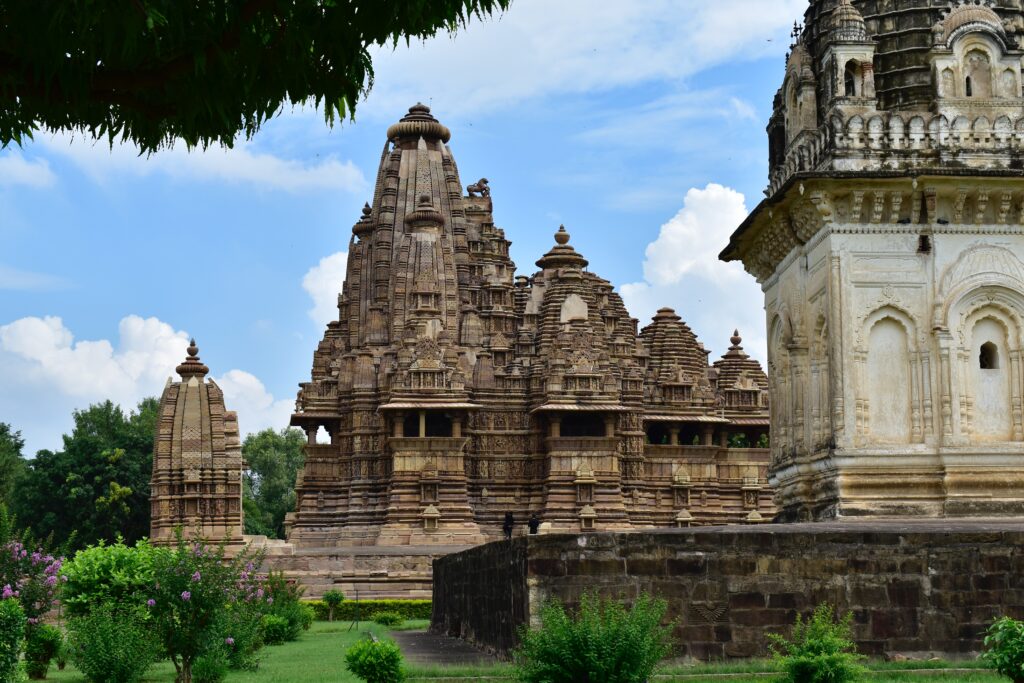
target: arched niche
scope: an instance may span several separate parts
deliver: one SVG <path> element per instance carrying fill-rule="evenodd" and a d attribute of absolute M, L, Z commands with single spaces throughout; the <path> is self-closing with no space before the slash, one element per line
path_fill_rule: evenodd
<path fill-rule="evenodd" d="M 1002 320 L 992 315 L 986 315 L 975 321 L 968 333 L 971 340 L 967 362 L 970 394 L 973 403 L 971 425 L 972 438 L 983 441 L 1009 441 L 1013 434 L 1013 422 L 1011 412 L 1011 380 L 1008 359 L 1008 340 L 1009 336 Z"/>
<path fill-rule="evenodd" d="M 870 442 L 881 444 L 910 444 L 912 439 L 912 407 L 910 345 L 910 335 L 903 321 L 892 315 L 883 315 L 874 320 L 867 335 L 867 351 L 866 396 L 868 409 L 867 432 Z"/>
<path fill-rule="evenodd" d="M 1020 441 L 1023 437 L 1021 407 L 1021 367 L 1020 358 L 1022 315 L 1024 308 L 1024 294 L 1001 287 L 988 286 L 973 290 L 964 295 L 955 305 L 958 336 L 961 389 L 965 399 L 964 431 L 972 440 L 982 442 Z"/>
<path fill-rule="evenodd" d="M 965 96 L 982 99 L 989 99 L 993 96 L 992 77 L 992 59 L 988 51 L 979 47 L 974 47 L 964 54 L 963 69 L 965 76 L 965 85 L 964 92 Z"/>

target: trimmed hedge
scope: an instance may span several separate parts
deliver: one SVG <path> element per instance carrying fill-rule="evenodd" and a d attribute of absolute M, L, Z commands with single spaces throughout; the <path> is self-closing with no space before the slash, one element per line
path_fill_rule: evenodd
<path fill-rule="evenodd" d="M 351 621 L 355 619 L 357 604 L 360 620 L 369 621 L 372 614 L 385 611 L 398 613 L 404 619 L 430 620 L 433 605 L 431 600 L 366 600 L 354 601 L 346 600 L 334 608 L 334 621 Z M 303 602 L 315 609 L 316 619 L 320 621 L 328 621 L 328 606 L 321 600 L 310 600 Z"/>

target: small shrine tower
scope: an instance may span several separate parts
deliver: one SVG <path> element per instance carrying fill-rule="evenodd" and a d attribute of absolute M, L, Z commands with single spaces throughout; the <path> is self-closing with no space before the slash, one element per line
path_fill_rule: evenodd
<path fill-rule="evenodd" d="M 157 544 L 174 543 L 176 528 L 181 527 L 186 537 L 200 537 L 213 543 L 225 541 L 230 545 L 242 543 L 242 460 L 236 413 L 226 410 L 222 391 L 214 381 L 206 378 L 209 368 L 199 360 L 197 344 L 192 340 L 185 359 L 176 369 L 182 380 L 174 383 L 169 377 L 162 395 L 154 451 L 151 485 L 151 540 Z"/>

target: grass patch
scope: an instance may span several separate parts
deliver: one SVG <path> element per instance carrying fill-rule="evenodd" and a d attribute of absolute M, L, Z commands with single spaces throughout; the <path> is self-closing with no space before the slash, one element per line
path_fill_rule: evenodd
<path fill-rule="evenodd" d="M 344 667 L 344 649 L 369 632 L 384 637 L 392 629 L 368 622 L 360 622 L 359 629 L 350 629 L 350 622 L 317 622 L 295 642 L 266 647 L 261 651 L 262 661 L 257 672 L 231 672 L 227 679 L 229 683 L 359 683 Z M 960 683 L 1005 683 L 1006 679 L 985 668 L 985 663 L 977 660 L 958 661 L 907 661 L 897 662 L 867 661 L 866 666 L 871 670 L 866 680 L 876 683 L 906 683 L 929 681 L 956 681 Z M 776 670 L 770 660 L 761 659 L 715 664 L 669 665 L 653 680 L 659 683 L 697 683 L 701 681 L 721 681 L 727 683 L 765 683 L 772 680 Z M 460 666 L 456 667 L 407 665 L 409 677 L 421 682 L 449 680 L 466 681 L 482 678 L 512 680 L 512 667 L 506 663 L 490 666 Z M 153 666 L 143 680 L 147 683 L 174 683 L 174 669 L 170 662 L 162 661 Z M 70 665 L 63 673 L 51 666 L 47 680 L 63 683 L 88 683 L 86 678 Z M 425 620 L 410 620 L 403 623 L 401 630 L 425 630 L 430 624 Z M 929 672 L 908 673 L 908 669 L 925 670 Z"/>

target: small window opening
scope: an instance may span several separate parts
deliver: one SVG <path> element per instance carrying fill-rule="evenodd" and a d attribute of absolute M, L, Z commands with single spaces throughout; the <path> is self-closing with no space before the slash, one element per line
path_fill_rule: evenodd
<path fill-rule="evenodd" d="M 453 422 L 451 418 L 444 414 L 432 413 L 428 413 L 426 419 L 426 437 L 451 437 L 453 432 Z"/>
<path fill-rule="evenodd" d="M 419 418 L 417 414 L 413 413 L 414 414 L 406 415 L 403 421 L 403 436 L 409 438 L 414 438 L 419 437 Z"/>
<path fill-rule="evenodd" d="M 981 345 L 979 357 L 979 368 L 985 370 L 993 370 L 999 368 L 998 350 L 995 344 L 991 342 L 986 342 Z"/>
<path fill-rule="evenodd" d="M 601 437 L 605 436 L 605 427 L 603 415 L 599 413 L 593 413 L 589 414 L 577 415 L 570 414 L 564 416 L 561 424 L 561 436 L 566 437 Z"/>
<path fill-rule="evenodd" d="M 967 76 L 965 83 L 965 93 L 966 97 L 973 97 L 972 81 L 971 76 Z"/>
<path fill-rule="evenodd" d="M 931 253 L 932 247 L 930 236 L 925 234 L 921 234 L 923 235 L 919 235 L 918 248 L 918 253 L 924 254 Z"/>
<path fill-rule="evenodd" d="M 848 97 L 854 97 L 856 94 L 856 68 L 853 62 L 849 62 L 846 67 L 844 78 L 844 94 Z"/>

